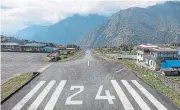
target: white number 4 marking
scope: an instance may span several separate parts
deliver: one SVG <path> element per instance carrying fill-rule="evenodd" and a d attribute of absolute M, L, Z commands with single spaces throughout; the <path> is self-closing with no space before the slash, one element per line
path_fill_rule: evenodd
<path fill-rule="evenodd" d="M 111 96 L 109 90 L 105 90 L 106 96 L 100 96 L 101 93 L 103 88 L 103 85 L 101 85 L 99 89 L 95 98 L 96 99 L 107 99 L 109 103 L 110 104 L 114 104 L 112 99 L 115 99 L 115 96 Z"/>
<path fill-rule="evenodd" d="M 70 90 L 75 90 L 73 89 L 79 88 L 80 90 L 67 98 L 65 105 L 79 105 L 83 103 L 81 100 L 72 101 L 71 99 L 75 96 L 82 92 L 84 90 L 84 86 L 71 86 Z"/>

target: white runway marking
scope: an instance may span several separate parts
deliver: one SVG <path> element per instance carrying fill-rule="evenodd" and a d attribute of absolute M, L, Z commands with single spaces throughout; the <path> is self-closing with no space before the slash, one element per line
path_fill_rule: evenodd
<path fill-rule="evenodd" d="M 71 86 L 70 90 L 78 89 L 80 90 L 70 96 L 66 99 L 65 105 L 79 105 L 83 104 L 83 101 L 81 100 L 72 100 L 72 98 L 79 94 L 84 90 L 84 86 Z"/>
<path fill-rule="evenodd" d="M 141 85 L 135 80 L 132 80 L 132 82 L 144 95 L 155 105 L 158 110 L 167 110 L 167 108 L 162 105 L 156 98 L 152 95 Z"/>
<path fill-rule="evenodd" d="M 20 110 L 25 104 L 26 103 L 27 103 L 30 98 L 36 93 L 45 82 L 46 81 L 40 81 L 27 95 L 17 104 L 11 109 L 14 110 Z"/>
<path fill-rule="evenodd" d="M 131 104 L 126 96 L 119 85 L 116 80 L 111 80 L 111 82 L 113 86 L 121 101 L 125 109 L 126 110 L 134 110 L 133 106 Z"/>
<path fill-rule="evenodd" d="M 47 64 L 47 65 L 39 69 L 38 72 L 42 73 L 44 71 L 52 65 L 53 64 Z"/>
<path fill-rule="evenodd" d="M 90 63 L 88 59 L 88 66 L 90 66 Z"/>
<path fill-rule="evenodd" d="M 127 89 L 132 96 L 138 104 L 142 110 L 151 110 L 148 106 L 138 94 L 131 86 L 126 80 L 121 80 L 121 81 L 123 84 Z"/>
<path fill-rule="evenodd" d="M 103 90 L 103 85 L 101 85 L 96 95 L 95 99 L 107 99 L 109 103 L 110 104 L 114 104 L 113 99 L 116 99 L 115 96 L 110 95 L 110 94 L 109 90 L 105 90 L 106 95 L 105 96 L 101 96 L 102 88 Z"/>
<path fill-rule="evenodd" d="M 116 73 L 121 72 L 123 69 L 116 71 Z"/>
<path fill-rule="evenodd" d="M 29 110 L 36 110 L 42 101 L 43 101 L 45 97 L 51 89 L 52 88 L 56 81 L 52 80 L 45 88 L 36 99 L 31 105 L 28 109 Z"/>
<path fill-rule="evenodd" d="M 62 80 L 59 84 L 55 91 L 48 102 L 44 110 L 53 110 L 54 107 L 63 89 L 66 83 L 66 80 Z"/>
<path fill-rule="evenodd" d="M 110 80 L 112 84 L 112 85 L 116 92 L 120 100 L 119 103 L 123 103 L 122 104 L 125 110 L 134 110 L 134 109 L 130 101 L 134 101 L 134 103 L 137 103 L 142 110 L 150 110 L 153 108 L 150 108 L 146 103 L 148 99 L 157 109 L 158 110 L 169 110 L 163 105 L 151 94 L 137 81 L 135 80 L 131 80 L 134 86 L 131 86 L 128 81 L 124 80 L 121 80 L 121 83 L 124 85 L 125 89 L 123 90 L 116 80 Z M 39 106 L 44 107 L 44 110 L 52 110 L 54 109 L 63 90 L 67 82 L 67 80 L 61 80 L 58 84 L 54 91 L 53 90 L 52 96 L 49 96 L 50 95 L 49 93 L 56 82 L 55 80 L 51 80 L 44 88 L 43 84 L 44 85 L 46 81 L 41 81 L 26 95 L 11 109 L 14 110 L 19 110 L 23 109 L 24 105 L 25 107 L 27 103 L 30 99 L 32 100 L 32 96 L 34 100 L 33 100 L 34 101 L 29 103 L 31 104 L 28 109 L 29 110 L 35 110 L 39 109 Z M 83 104 L 83 98 L 80 98 L 80 100 L 75 100 L 74 97 L 84 91 L 84 86 L 71 86 L 70 90 L 78 89 L 80 90 L 76 92 L 70 96 L 66 99 L 65 105 L 79 105 Z M 115 96 L 110 95 L 109 91 L 107 90 L 105 90 L 106 95 L 100 95 L 102 91 L 103 87 L 103 85 L 101 85 L 96 95 L 95 99 L 107 99 L 109 103 L 109 104 L 113 104 L 113 99 L 115 99 Z M 46 97 L 48 101 L 46 105 L 41 104 L 44 100 Z M 136 89 L 144 94 L 145 95 L 139 96 L 141 95 L 137 93 Z M 125 91 L 127 91 L 132 95 L 130 96 L 126 96 Z M 132 96 L 135 99 L 133 100 L 127 99 Z M 145 101 L 141 98 L 142 96 L 147 98 Z M 38 92 L 40 88 L 43 88 L 42 92 L 39 92 Z M 36 96 L 36 93 L 37 95 L 37 97 L 33 97 L 34 95 Z M 137 86 L 134 88 L 132 87 Z M 47 97 L 48 94 L 49 97 Z"/>

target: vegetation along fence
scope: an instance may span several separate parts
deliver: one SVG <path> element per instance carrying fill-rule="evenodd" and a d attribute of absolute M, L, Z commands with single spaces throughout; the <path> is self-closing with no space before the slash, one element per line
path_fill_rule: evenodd
<path fill-rule="evenodd" d="M 159 72 L 152 73 L 153 76 L 159 78 L 167 87 L 172 88 L 179 92 L 180 94 L 180 82 L 178 81 L 173 80 L 172 81 L 171 76 L 166 76 L 160 73 L 160 72 Z M 179 78 L 179 80 L 180 80 L 180 79 Z"/>

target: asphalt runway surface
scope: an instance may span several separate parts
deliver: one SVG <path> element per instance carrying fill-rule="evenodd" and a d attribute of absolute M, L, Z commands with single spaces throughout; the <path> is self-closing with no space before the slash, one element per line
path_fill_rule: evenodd
<path fill-rule="evenodd" d="M 41 74 L 17 93 L 0 106 L 2 110 L 179 110 L 171 101 L 153 89 L 148 85 L 142 81 L 124 66 L 116 62 L 109 62 L 105 60 L 99 58 L 95 56 L 92 52 L 88 50 L 85 54 L 77 59 L 61 63 L 57 62 L 52 65 L 48 68 Z"/>
<path fill-rule="evenodd" d="M 48 54 L 46 53 L 30 53 L 14 52 L 1 52 L 1 83 L 3 83 L 9 79 L 17 75 L 22 74 L 29 72 L 37 71 L 40 68 L 48 64 L 48 63 L 43 62 L 41 59 Z"/>

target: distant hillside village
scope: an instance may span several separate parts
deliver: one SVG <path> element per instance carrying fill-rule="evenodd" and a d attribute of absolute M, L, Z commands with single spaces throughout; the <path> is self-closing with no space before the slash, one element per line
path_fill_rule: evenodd
<path fill-rule="evenodd" d="M 32 41 L 23 39 L 19 39 L 14 37 L 9 37 L 1 35 L 1 51 L 4 52 L 42 52 L 44 53 L 53 52 L 55 51 L 60 53 L 61 54 L 65 54 L 72 53 L 79 50 L 80 48 L 80 47 L 74 44 L 70 44 L 66 46 L 56 44 L 52 43 L 40 42 Z"/>

